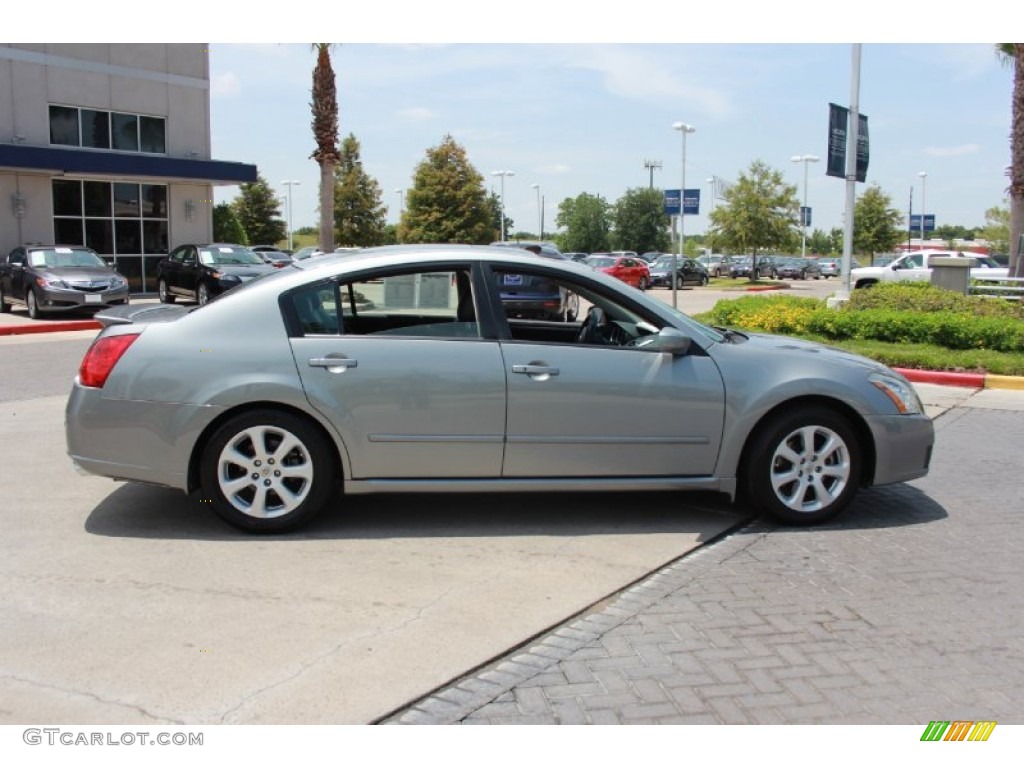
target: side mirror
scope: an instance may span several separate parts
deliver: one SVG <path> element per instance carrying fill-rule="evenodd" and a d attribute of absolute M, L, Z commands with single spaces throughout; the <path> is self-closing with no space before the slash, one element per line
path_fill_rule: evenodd
<path fill-rule="evenodd" d="M 693 339 L 675 328 L 667 327 L 660 330 L 657 335 L 653 335 L 643 340 L 639 346 L 652 351 L 670 354 L 674 356 L 681 356 L 687 354 Z"/>

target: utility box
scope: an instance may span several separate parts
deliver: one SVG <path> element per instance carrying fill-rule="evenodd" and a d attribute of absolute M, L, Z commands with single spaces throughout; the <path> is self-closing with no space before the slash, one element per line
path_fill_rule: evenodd
<path fill-rule="evenodd" d="M 969 294 L 970 272 L 971 268 L 976 266 L 976 261 L 969 257 L 932 257 L 929 263 L 931 270 L 931 285 L 938 287 L 959 292 L 965 295 Z"/>

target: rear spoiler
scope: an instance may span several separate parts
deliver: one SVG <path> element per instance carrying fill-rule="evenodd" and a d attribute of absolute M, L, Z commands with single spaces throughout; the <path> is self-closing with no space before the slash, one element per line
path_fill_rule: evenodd
<path fill-rule="evenodd" d="M 104 327 L 115 325 L 168 322 L 173 322 L 188 313 L 192 308 L 174 305 L 156 304 L 136 304 L 134 305 L 121 305 L 102 310 L 94 315 L 94 319 Z"/>

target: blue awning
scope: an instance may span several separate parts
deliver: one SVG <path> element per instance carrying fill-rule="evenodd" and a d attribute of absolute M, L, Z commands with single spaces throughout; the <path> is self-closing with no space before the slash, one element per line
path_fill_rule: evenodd
<path fill-rule="evenodd" d="M 147 177 L 166 180 L 195 181 L 214 184 L 236 184 L 256 182 L 258 166 L 233 162 L 184 158 L 174 158 L 162 155 L 133 154 L 64 148 L 0 144 L 0 169 L 19 171 L 48 171 L 65 174 L 138 178 Z"/>

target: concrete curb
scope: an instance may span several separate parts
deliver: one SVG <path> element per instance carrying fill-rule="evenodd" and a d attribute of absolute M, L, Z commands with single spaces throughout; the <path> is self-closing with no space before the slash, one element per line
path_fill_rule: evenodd
<path fill-rule="evenodd" d="M 66 321 L 46 322 L 42 324 L 14 324 L 0 326 L 0 336 L 20 335 L 70 331 L 93 330 L 99 330 L 103 326 L 96 320 L 81 320 L 79 321 Z"/>

